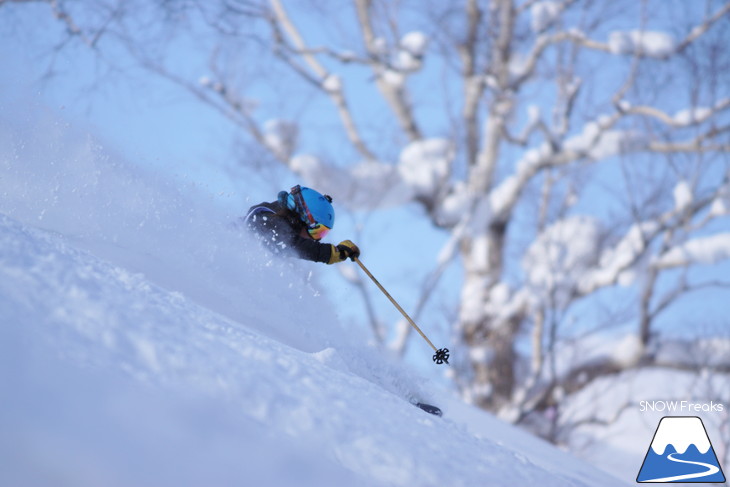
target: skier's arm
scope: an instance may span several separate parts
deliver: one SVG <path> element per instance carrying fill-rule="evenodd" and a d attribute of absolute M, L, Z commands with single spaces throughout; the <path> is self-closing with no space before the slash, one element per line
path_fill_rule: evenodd
<path fill-rule="evenodd" d="M 317 262 L 332 264 L 359 257 L 360 252 L 359 247 L 349 240 L 346 240 L 337 245 L 321 243 L 314 240 L 295 235 L 292 245 L 299 257 Z"/>
<path fill-rule="evenodd" d="M 292 243 L 294 250 L 299 257 L 303 259 L 330 264 L 333 263 L 333 255 L 335 254 L 339 255 L 339 253 L 336 249 L 336 247 L 330 244 L 321 243 L 311 239 L 304 238 L 296 234 Z"/>
<path fill-rule="evenodd" d="M 284 221 L 278 218 L 271 218 L 268 223 L 267 228 L 270 241 L 268 242 L 270 248 L 274 248 L 276 253 L 289 250 L 294 252 L 296 256 L 302 259 L 317 262 L 330 263 L 335 248 L 333 245 L 321 243 L 311 239 L 300 236 L 293 228 Z"/>

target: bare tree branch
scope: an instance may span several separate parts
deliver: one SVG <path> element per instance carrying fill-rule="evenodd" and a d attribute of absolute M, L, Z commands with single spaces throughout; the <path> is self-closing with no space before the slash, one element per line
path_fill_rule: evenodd
<path fill-rule="evenodd" d="M 375 156 L 365 143 L 359 133 L 342 89 L 340 78 L 330 72 L 320 63 L 312 52 L 308 50 L 304 39 L 287 14 L 280 0 L 271 0 L 274 14 L 274 25 L 276 29 L 280 25 L 292 40 L 298 53 L 302 56 L 305 62 L 319 79 L 319 85 L 322 89 L 331 99 L 337 108 L 339 114 L 348 137 L 351 142 L 366 159 L 375 160 Z M 303 71 L 296 69 L 301 73 Z"/>
<path fill-rule="evenodd" d="M 400 82 L 400 77 L 404 77 L 405 73 L 394 72 L 392 68 L 382 60 L 371 16 L 371 0 L 354 0 L 365 47 L 371 62 L 377 86 L 392 109 L 401 127 L 411 141 L 422 139 L 421 131 L 414 117 L 413 111 L 408 101 L 408 96 L 405 85 L 405 81 Z M 389 82 L 385 75 L 392 71 L 398 81 Z"/>

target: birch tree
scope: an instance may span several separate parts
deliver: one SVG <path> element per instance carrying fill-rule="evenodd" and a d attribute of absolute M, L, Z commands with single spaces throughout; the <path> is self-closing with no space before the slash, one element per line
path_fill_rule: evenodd
<path fill-rule="evenodd" d="M 40 3 L 65 26 L 68 37 L 101 52 L 120 46 L 144 68 L 186 89 L 204 104 L 224 115 L 276 164 L 284 166 L 318 189 L 335 194 L 352 208 L 377 209 L 415 203 L 432 226 L 450 237 L 435 259 L 420 302 L 427 302 L 447 266 L 460 266 L 463 279 L 453 329 L 451 377 L 464 397 L 517 423 L 556 406 L 562 398 L 600 377 L 656 362 L 653 351 L 661 337 L 661 320 L 680 299 L 693 299 L 707 289 L 727 287 L 730 281 L 702 278 L 696 268 L 730 258 L 730 159 L 730 51 L 730 2 L 542 0 L 387 1 L 383 0 L 320 1 L 238 0 L 169 2 L 25 0 L 4 0 L 0 5 Z M 285 100 L 292 89 L 309 93 L 318 110 L 327 110 L 340 129 L 326 133 L 343 149 L 335 163 L 312 150 L 313 127 L 286 105 L 264 103 L 255 75 L 275 70 L 277 78 L 266 87 Z M 571 347 L 618 323 L 633 330 L 616 353 L 569 361 Z M 177 69 L 170 54 L 177 38 L 198 37 L 198 73 Z M 600 318 L 575 324 L 579 311 L 588 309 Z"/>

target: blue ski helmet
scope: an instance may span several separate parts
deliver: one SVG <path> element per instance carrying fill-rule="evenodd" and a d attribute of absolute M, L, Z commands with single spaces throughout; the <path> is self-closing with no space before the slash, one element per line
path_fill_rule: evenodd
<path fill-rule="evenodd" d="M 297 185 L 291 189 L 291 191 L 287 198 L 287 207 L 296 212 L 304 223 L 311 227 L 317 224 L 320 224 L 332 229 L 334 225 L 335 214 L 334 209 L 331 203 L 332 199 L 329 195 L 323 195 L 315 190 Z"/>

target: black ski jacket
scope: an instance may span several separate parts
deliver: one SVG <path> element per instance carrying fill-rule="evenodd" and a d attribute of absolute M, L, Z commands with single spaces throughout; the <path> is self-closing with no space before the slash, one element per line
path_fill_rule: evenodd
<path fill-rule="evenodd" d="M 265 202 L 252 206 L 243 220 L 244 224 L 257 235 L 266 248 L 274 254 L 279 255 L 293 252 L 297 257 L 307 260 L 318 262 L 328 263 L 332 254 L 332 245 L 321 243 L 309 238 L 301 237 L 300 232 L 306 227 L 297 215 L 279 202 L 275 201 L 269 203 Z"/>

